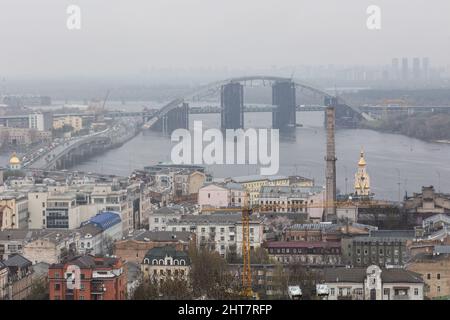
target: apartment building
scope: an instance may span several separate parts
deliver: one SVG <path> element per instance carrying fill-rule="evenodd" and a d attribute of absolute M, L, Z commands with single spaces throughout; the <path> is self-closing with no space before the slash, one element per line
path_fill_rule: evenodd
<path fill-rule="evenodd" d="M 407 270 L 415 272 L 421 275 L 426 285 L 425 290 L 425 297 L 432 299 L 450 299 L 450 246 L 436 247 L 432 253 L 422 253 L 415 256 L 407 263 L 405 267 Z"/>
<path fill-rule="evenodd" d="M 114 242 L 122 238 L 122 222 L 119 213 L 106 211 L 98 214 L 86 221 L 82 223 L 80 228 L 78 230 L 83 234 L 78 241 L 77 249 L 80 254 L 112 254 Z"/>
<path fill-rule="evenodd" d="M 289 186 L 290 182 L 289 177 L 281 176 L 264 176 L 255 175 L 251 176 L 246 176 L 230 178 L 230 182 L 234 182 L 242 185 L 243 188 L 248 192 L 249 202 L 249 206 L 255 206 L 259 204 L 259 199 L 261 188 L 264 186 Z"/>
<path fill-rule="evenodd" d="M 200 215 L 182 216 L 179 220 L 169 221 L 167 224 L 167 231 L 173 231 L 192 232 L 196 234 L 197 246 L 217 251 L 221 256 L 225 257 L 229 251 L 240 255 L 242 251 L 242 217 L 241 213 L 219 213 L 221 212 L 208 215 Z M 264 240 L 264 231 L 263 218 L 252 216 L 250 220 L 250 249 L 259 248 Z"/>
<path fill-rule="evenodd" d="M 236 183 L 230 183 L 222 184 L 215 183 L 204 186 L 200 189 L 198 193 L 198 203 L 202 210 L 208 210 L 208 208 L 216 208 L 239 207 L 243 207 L 248 206 L 248 194 L 240 184 Z"/>
<path fill-rule="evenodd" d="M 79 227 L 81 223 L 89 219 L 97 214 L 100 207 L 94 204 L 77 205 L 77 195 L 73 192 L 66 192 L 64 193 L 51 193 L 47 198 L 45 213 L 45 217 L 43 221 L 45 228 L 52 229 L 75 229 Z"/>
<path fill-rule="evenodd" d="M 82 255 L 74 258 L 63 264 L 52 264 L 49 268 L 48 272 L 49 286 L 49 296 L 50 300 L 126 300 L 127 285 L 127 272 L 122 260 L 117 258 L 103 257 L 96 257 L 89 255 Z"/>
<path fill-rule="evenodd" d="M 341 239 L 345 263 L 355 266 L 364 267 L 375 264 L 382 266 L 403 266 L 410 256 L 408 249 L 414 237 L 414 230 L 372 230 L 368 236 L 358 236 L 351 238 Z"/>
<path fill-rule="evenodd" d="M 32 287 L 33 275 L 33 270 L 31 261 L 30 261 L 19 254 L 14 254 L 2 263 L 5 265 L 8 271 L 8 282 L 6 288 L 6 295 L 6 299 L 11 300 L 24 300 L 30 295 Z"/>
<path fill-rule="evenodd" d="M 82 130 L 83 126 L 83 122 L 82 117 L 78 116 L 65 116 L 63 117 L 59 117 L 54 119 L 53 122 L 53 128 L 56 129 L 60 129 L 66 125 L 72 127 L 75 132 Z"/>
<path fill-rule="evenodd" d="M 336 268 L 328 268 L 324 270 L 324 277 L 323 284 L 328 287 L 329 293 L 328 300 L 423 300 L 424 286 L 424 282 L 419 274 L 399 268 L 383 269 L 375 265 L 372 265 L 366 268 L 359 267 L 353 268 L 340 267 Z"/>
<path fill-rule="evenodd" d="M 28 198 L 26 194 L 21 192 L 9 191 L 0 193 L 0 208 L 2 208 L 0 211 L 0 230 L 5 229 L 24 229 L 28 227 Z"/>
<path fill-rule="evenodd" d="M 342 265 L 341 260 L 341 246 L 339 242 L 322 242 L 288 241 L 290 242 L 279 241 L 275 242 L 268 242 L 265 246 L 267 249 L 269 256 L 275 261 L 286 264 L 296 263 L 313 267 L 316 266 L 335 266 Z"/>
<path fill-rule="evenodd" d="M 262 211 L 260 212 L 287 213 L 306 213 L 310 210 L 309 206 L 314 207 L 321 204 L 315 200 L 319 194 L 323 199 L 324 189 L 321 187 L 303 187 L 281 186 L 263 186 L 260 191 L 259 200 L 259 205 Z"/>

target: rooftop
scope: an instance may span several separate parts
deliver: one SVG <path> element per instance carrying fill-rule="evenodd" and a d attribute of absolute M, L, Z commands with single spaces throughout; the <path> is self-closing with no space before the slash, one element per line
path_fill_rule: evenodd
<path fill-rule="evenodd" d="M 332 283 L 342 282 L 355 283 L 363 283 L 367 275 L 367 268 L 354 268 L 338 267 L 336 268 L 326 268 L 324 271 L 324 278 L 325 282 Z M 381 274 L 381 278 L 383 283 L 423 283 L 423 281 L 419 274 L 413 272 L 398 268 L 383 268 Z"/>
<path fill-rule="evenodd" d="M 115 212 L 109 211 L 105 211 L 96 215 L 87 221 L 83 222 L 80 226 L 84 226 L 88 224 L 93 224 L 99 228 L 103 230 L 105 230 L 112 227 L 117 224 L 121 223 L 121 221 L 120 214 Z"/>
<path fill-rule="evenodd" d="M 165 246 L 161 247 L 155 247 L 151 249 L 146 253 L 145 258 L 148 258 L 149 260 L 156 259 L 164 259 L 167 255 L 167 257 L 178 258 L 182 258 L 186 260 L 187 264 L 190 262 L 188 254 L 184 251 L 178 250 L 176 250 L 176 248 L 172 246 Z"/>
<path fill-rule="evenodd" d="M 8 259 L 3 262 L 7 267 L 13 267 L 22 268 L 27 267 L 32 265 L 32 262 L 21 255 L 19 254 L 15 254 L 11 256 Z"/>
<path fill-rule="evenodd" d="M 275 242 L 271 242 L 267 243 L 267 248 L 340 248 L 341 246 L 340 242 L 322 242 L 318 241 L 314 242 L 302 241 L 277 241 Z"/>
<path fill-rule="evenodd" d="M 93 269 L 114 268 L 118 262 L 120 258 L 110 257 L 97 257 L 90 255 L 81 255 L 83 256 L 78 256 L 68 261 L 68 264 L 75 265 L 83 269 Z M 48 268 L 60 268 L 64 265 L 60 264 L 53 264 Z"/>

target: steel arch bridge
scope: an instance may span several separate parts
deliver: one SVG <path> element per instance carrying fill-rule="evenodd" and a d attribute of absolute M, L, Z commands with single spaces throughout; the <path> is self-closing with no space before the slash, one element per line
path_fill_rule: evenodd
<path fill-rule="evenodd" d="M 293 82 L 296 88 L 300 88 L 314 93 L 324 98 L 332 98 L 336 99 L 338 109 L 348 108 L 356 115 L 367 120 L 373 120 L 367 113 L 363 112 L 356 107 L 349 105 L 341 98 L 314 86 L 292 78 L 274 76 L 260 75 L 255 75 L 253 76 L 247 76 L 230 78 L 214 82 L 201 86 L 186 94 L 171 101 L 160 109 L 154 117 L 147 122 L 144 126 L 145 129 L 151 128 L 156 122 L 169 112 L 179 107 L 184 102 L 188 100 L 197 101 L 207 97 L 213 96 L 219 93 L 221 86 L 230 83 L 237 83 L 246 84 L 254 82 L 262 82 L 263 86 L 267 85 L 271 85 L 276 82 L 280 82 L 289 81 Z"/>

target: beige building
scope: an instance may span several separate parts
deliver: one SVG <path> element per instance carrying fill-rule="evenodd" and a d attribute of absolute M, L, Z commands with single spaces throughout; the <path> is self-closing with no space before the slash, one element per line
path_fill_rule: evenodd
<path fill-rule="evenodd" d="M 195 244 L 195 234 L 188 232 L 151 231 L 135 231 L 124 239 L 114 243 L 114 255 L 120 257 L 125 260 L 137 263 L 141 263 L 149 250 L 157 247 L 161 247 L 169 245 L 174 246 L 176 250 L 187 251 L 190 244 Z"/>
<path fill-rule="evenodd" d="M 7 298 L 8 290 L 8 269 L 6 265 L 1 261 L 0 262 L 0 300 L 4 300 Z"/>
<path fill-rule="evenodd" d="M 26 195 L 22 193 L 18 192 L 4 192 L 0 194 L 0 208 L 3 208 L 3 210 L 0 214 L 1 219 L 0 224 L 0 229 L 24 229 L 28 227 L 28 199 Z"/>
<path fill-rule="evenodd" d="M 186 279 L 188 278 L 190 269 L 190 260 L 187 252 L 179 250 L 172 246 L 166 246 L 162 247 L 156 247 L 148 251 L 143 260 L 141 266 L 141 270 L 143 274 L 143 279 L 148 280 L 155 281 L 159 283 L 161 280 L 177 278 Z"/>
<path fill-rule="evenodd" d="M 25 128 L 0 127 L 0 136 L 1 142 L 12 145 L 29 145 L 38 141 L 49 141 L 51 138 L 51 132 L 47 131 L 39 131 L 35 129 Z"/>
<path fill-rule="evenodd" d="M 417 255 L 406 265 L 406 269 L 420 274 L 424 280 L 426 285 L 425 292 L 425 296 L 431 299 L 450 299 L 450 253 L 438 254 L 429 254 L 423 253 Z"/>
<path fill-rule="evenodd" d="M 238 183 L 242 185 L 242 186 L 248 194 L 249 198 L 248 199 L 250 206 L 255 206 L 259 204 L 259 199 L 261 188 L 264 186 L 290 186 L 290 181 L 289 177 L 281 176 L 261 176 L 255 175 L 257 176 L 252 176 L 236 177 L 231 179 L 232 182 Z"/>
<path fill-rule="evenodd" d="M 352 268 L 342 267 L 328 268 L 324 270 L 324 284 L 328 289 L 328 300 L 423 300 L 424 286 L 423 280 L 419 274 L 399 268 L 386 269 L 382 269 L 375 265 L 372 265 L 367 268 Z"/>
<path fill-rule="evenodd" d="M 83 126 L 83 124 L 82 117 L 76 116 L 64 116 L 66 117 L 61 117 L 53 119 L 53 128 L 56 129 L 60 129 L 66 125 L 71 126 L 75 132 L 82 130 Z"/>

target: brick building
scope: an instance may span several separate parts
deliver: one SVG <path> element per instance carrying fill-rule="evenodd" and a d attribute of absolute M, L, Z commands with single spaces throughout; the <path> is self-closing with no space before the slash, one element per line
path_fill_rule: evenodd
<path fill-rule="evenodd" d="M 125 300 L 127 287 L 127 273 L 122 260 L 118 258 L 106 257 L 96 257 L 89 255 L 85 255 L 76 257 L 65 264 L 52 264 L 49 268 L 48 274 L 49 284 L 49 296 L 50 300 Z"/>
<path fill-rule="evenodd" d="M 156 247 L 162 247 L 168 245 L 174 246 L 178 250 L 187 251 L 190 244 L 196 245 L 196 240 L 195 233 L 187 232 L 156 231 L 155 231 L 136 231 L 133 233 L 128 235 L 125 239 L 118 241 L 114 244 L 114 254 L 129 262 L 141 263 L 143 259 L 149 250 Z"/>

